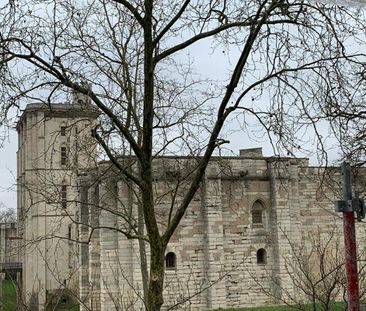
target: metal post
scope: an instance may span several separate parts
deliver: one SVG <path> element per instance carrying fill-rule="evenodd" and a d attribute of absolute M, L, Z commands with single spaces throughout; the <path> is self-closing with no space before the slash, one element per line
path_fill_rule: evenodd
<path fill-rule="evenodd" d="M 3 311 L 3 297 L 4 299 L 3 294 L 3 275 L 0 271 L 0 311 Z"/>
<path fill-rule="evenodd" d="M 2 270 L 3 266 L 3 262 L 5 262 L 4 257 L 5 259 L 5 234 L 6 226 L 2 226 L 2 224 L 0 224 L 0 311 L 4 310 L 3 309 L 3 303 L 4 297 L 3 288 L 4 282 L 3 284 L 4 275 Z"/>
<path fill-rule="evenodd" d="M 343 211 L 343 223 L 344 233 L 345 253 L 345 257 L 347 280 L 348 307 L 348 311 L 360 311 L 359 293 L 358 284 L 357 257 L 356 245 L 355 222 L 355 218 L 354 211 Z M 343 162 L 341 166 L 342 176 L 342 184 L 343 200 L 346 201 L 352 200 L 351 172 L 350 165 L 349 163 Z"/>

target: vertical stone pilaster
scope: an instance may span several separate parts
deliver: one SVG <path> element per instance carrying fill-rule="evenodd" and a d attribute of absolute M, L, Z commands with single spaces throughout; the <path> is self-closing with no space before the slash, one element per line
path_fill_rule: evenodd
<path fill-rule="evenodd" d="M 299 191 L 299 168 L 298 164 L 295 160 L 294 163 L 290 163 L 289 170 L 289 202 L 290 224 L 291 240 L 295 245 L 300 245 L 301 241 L 301 235 L 299 234 L 301 223 Z"/>
<path fill-rule="evenodd" d="M 90 235 L 89 256 L 89 274 L 90 297 L 89 299 L 90 303 L 91 309 L 97 311 L 101 310 L 101 301 L 100 297 L 101 283 L 101 279 L 100 238 L 100 218 L 101 210 L 99 204 L 99 185 L 98 183 L 89 188 L 89 221 L 91 228 L 89 229 L 91 236 Z"/>
<path fill-rule="evenodd" d="M 300 242 L 298 233 L 299 227 L 299 210 L 300 208 L 298 196 L 298 167 L 296 163 L 292 164 L 288 161 L 268 162 L 271 185 L 271 215 L 272 249 L 274 256 L 273 269 L 272 273 L 274 281 L 273 290 L 275 297 L 287 299 L 283 295 L 294 296 L 294 288 L 289 271 L 290 267 L 287 263 L 291 262 L 292 255 L 292 246 Z"/>
<path fill-rule="evenodd" d="M 80 221 L 79 230 L 79 240 L 83 243 L 80 243 L 79 250 L 79 262 L 80 266 L 79 279 L 79 292 L 81 304 L 80 309 L 82 311 L 90 309 L 89 300 L 89 292 L 90 288 L 89 284 L 89 245 L 85 243 L 89 240 L 89 217 L 88 194 L 88 188 L 86 184 L 86 179 L 82 178 L 84 179 L 80 179 L 80 196 L 79 223 Z"/>
<path fill-rule="evenodd" d="M 101 208 L 100 223 L 101 228 L 100 233 L 101 238 L 100 243 L 101 277 L 101 310 L 103 311 L 112 310 L 120 308 L 120 303 L 119 276 L 120 270 L 118 258 L 118 234 L 116 230 L 118 216 L 113 212 L 117 212 L 117 204 L 116 200 L 117 190 L 116 182 L 113 180 L 108 180 L 100 184 L 100 206 Z"/>
<path fill-rule="evenodd" d="M 203 194 L 202 203 L 205 231 L 205 268 L 207 276 L 207 286 L 213 285 L 207 289 L 207 307 L 211 309 L 222 308 L 226 308 L 226 289 L 225 282 L 219 279 L 224 272 L 224 258 L 225 260 L 223 245 L 224 241 L 223 234 L 223 219 L 221 199 L 221 179 L 208 179 L 206 178 L 202 187 Z"/>
<path fill-rule="evenodd" d="M 280 228 L 278 227 L 277 220 L 278 216 L 277 211 L 277 182 L 275 172 L 276 168 L 273 162 L 267 162 L 268 167 L 268 171 L 270 179 L 270 210 L 269 215 L 270 225 L 270 229 L 272 245 L 272 252 L 273 256 L 272 269 L 271 273 L 273 282 L 272 283 L 272 291 L 275 298 L 280 299 L 282 292 L 282 282 L 280 277 L 281 267 L 281 263 L 282 259 L 280 254 L 279 235 Z"/>
<path fill-rule="evenodd" d="M 118 259 L 120 299 L 121 307 L 122 310 L 130 310 L 135 305 L 136 293 L 138 290 L 138 286 L 135 279 L 135 269 L 139 269 L 136 254 L 134 254 L 135 249 L 134 245 L 138 240 L 129 240 L 121 233 L 120 233 L 117 240 L 118 244 Z M 118 211 L 126 217 L 119 217 L 118 222 L 118 226 L 121 231 L 128 232 L 132 231 L 131 226 L 136 227 L 137 225 L 137 208 L 133 203 L 131 186 L 124 181 L 118 181 L 118 196 L 117 203 Z"/>

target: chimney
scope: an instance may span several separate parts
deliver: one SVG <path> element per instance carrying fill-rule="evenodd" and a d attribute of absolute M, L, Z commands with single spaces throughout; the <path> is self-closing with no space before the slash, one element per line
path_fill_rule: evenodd
<path fill-rule="evenodd" d="M 257 148 L 241 149 L 239 150 L 240 154 L 238 154 L 242 157 L 251 157 L 255 158 L 259 157 L 263 157 L 262 148 L 260 147 L 261 148 Z"/>

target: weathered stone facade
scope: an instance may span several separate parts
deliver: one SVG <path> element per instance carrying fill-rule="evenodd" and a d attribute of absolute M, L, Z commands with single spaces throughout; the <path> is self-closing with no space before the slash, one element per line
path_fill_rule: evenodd
<path fill-rule="evenodd" d="M 309 167 L 306 159 L 300 159 L 263 157 L 260 150 L 251 150 L 249 155 L 243 149 L 239 157 L 214 157 L 211 161 L 204 179 L 183 220 L 169 243 L 166 253 L 175 253 L 176 267 L 166 269 L 165 290 L 165 308 L 169 309 L 176 305 L 181 309 L 193 310 L 273 304 L 280 298 L 288 300 L 300 294 L 293 282 L 291 261 L 296 261 L 294 248 L 312 251 L 315 234 L 321 240 L 330 238 L 341 249 L 341 221 L 339 215 L 334 213 L 334 201 L 340 197 L 336 181 L 340 180 L 338 169 Z M 80 287 L 85 304 L 95 310 L 142 310 L 138 296 L 142 294 L 139 246 L 137 240 L 128 240 L 122 233 L 109 228 L 117 228 L 122 231 L 126 230 L 126 223 L 120 221 L 114 212 L 125 210 L 135 213 L 139 206 L 134 198 L 135 190 L 113 173 L 109 163 L 105 163 L 96 170 L 85 174 L 80 182 L 84 205 L 80 206 L 84 224 L 92 227 L 82 226 L 82 239 L 89 240 L 93 225 L 102 228 L 92 234 L 91 244 L 82 246 L 80 261 L 83 265 Z M 178 176 L 192 164 L 190 158 L 164 157 L 155 160 L 155 197 L 159 198 L 155 211 L 160 217 L 163 231 L 172 199 L 167 195 L 176 185 L 174 176 Z M 254 210 L 260 204 L 260 217 Z M 365 236 L 360 230 L 359 235 Z"/>
<path fill-rule="evenodd" d="M 341 220 L 333 211 L 334 201 L 340 198 L 338 182 L 340 178 L 338 169 L 310 167 L 306 159 L 263 157 L 260 149 L 241 150 L 238 157 L 213 157 L 204 178 L 183 219 L 167 247 L 167 265 L 165 279 L 165 309 L 175 306 L 179 309 L 193 310 L 273 304 L 280 297 L 284 298 L 296 295 L 289 263 L 295 261 L 294 247 L 311 248 L 314 235 L 324 239 L 336 229 L 335 244 L 341 237 Z M 85 107 L 55 104 L 50 111 L 39 105 L 28 106 L 18 125 L 20 147 L 18 153 L 18 202 L 24 246 L 23 250 L 24 270 L 23 284 L 24 294 L 30 302 L 33 293 L 41 311 L 46 303 L 46 293 L 65 287 L 73 288 L 81 302 L 81 308 L 87 310 L 142 310 L 141 245 L 137 239 L 127 239 L 125 235 L 136 231 L 139 226 L 139 198 L 137 189 L 124 179 L 109 162 L 95 163 L 95 148 L 84 134 L 71 135 L 69 139 L 58 136 L 62 126 L 71 129 L 78 123 L 88 133 L 97 115 L 92 109 L 84 116 Z M 156 211 L 162 231 L 170 219 L 172 201 L 178 203 L 190 179 L 188 173 L 195 164 L 195 159 L 187 157 L 161 157 L 154 160 Z M 70 165 L 63 167 L 60 163 L 58 150 L 64 144 L 77 159 Z M 135 170 L 134 158 L 120 157 L 121 163 Z M 67 207 L 59 189 L 67 181 Z M 83 148 L 76 143 L 84 139 Z M 179 182 L 180 191 L 174 192 Z"/>
<path fill-rule="evenodd" d="M 72 289 L 78 296 L 78 267 L 77 260 L 78 246 L 72 241 L 78 228 L 75 222 L 75 215 L 77 202 L 73 199 L 77 196 L 76 176 L 79 170 L 92 165 L 95 160 L 95 144 L 90 145 L 90 133 L 98 113 L 89 106 L 87 101 L 73 104 L 55 104 L 51 106 L 44 104 L 32 104 L 28 105 L 19 120 L 17 126 L 19 144 L 17 155 L 17 202 L 19 230 L 19 235 L 22 239 L 21 252 L 23 261 L 22 292 L 22 300 L 33 309 L 43 310 L 47 299 L 66 287 Z"/>

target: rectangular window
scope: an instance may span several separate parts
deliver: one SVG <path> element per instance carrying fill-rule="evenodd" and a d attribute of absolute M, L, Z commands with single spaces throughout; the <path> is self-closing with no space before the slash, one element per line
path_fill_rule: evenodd
<path fill-rule="evenodd" d="M 67 151 L 66 147 L 61 147 L 60 152 L 60 159 L 61 165 L 66 165 L 67 163 Z"/>
<path fill-rule="evenodd" d="M 61 126 L 60 129 L 60 135 L 62 136 L 66 136 L 66 127 L 65 126 Z"/>
<path fill-rule="evenodd" d="M 260 210 L 253 210 L 252 213 L 252 220 L 253 224 L 262 224 L 262 211 Z"/>
<path fill-rule="evenodd" d="M 61 188 L 61 207 L 64 209 L 66 209 L 67 205 L 67 187 L 66 185 L 62 185 Z"/>
<path fill-rule="evenodd" d="M 72 237 L 72 227 L 70 224 L 68 227 L 68 239 L 71 239 Z"/>

